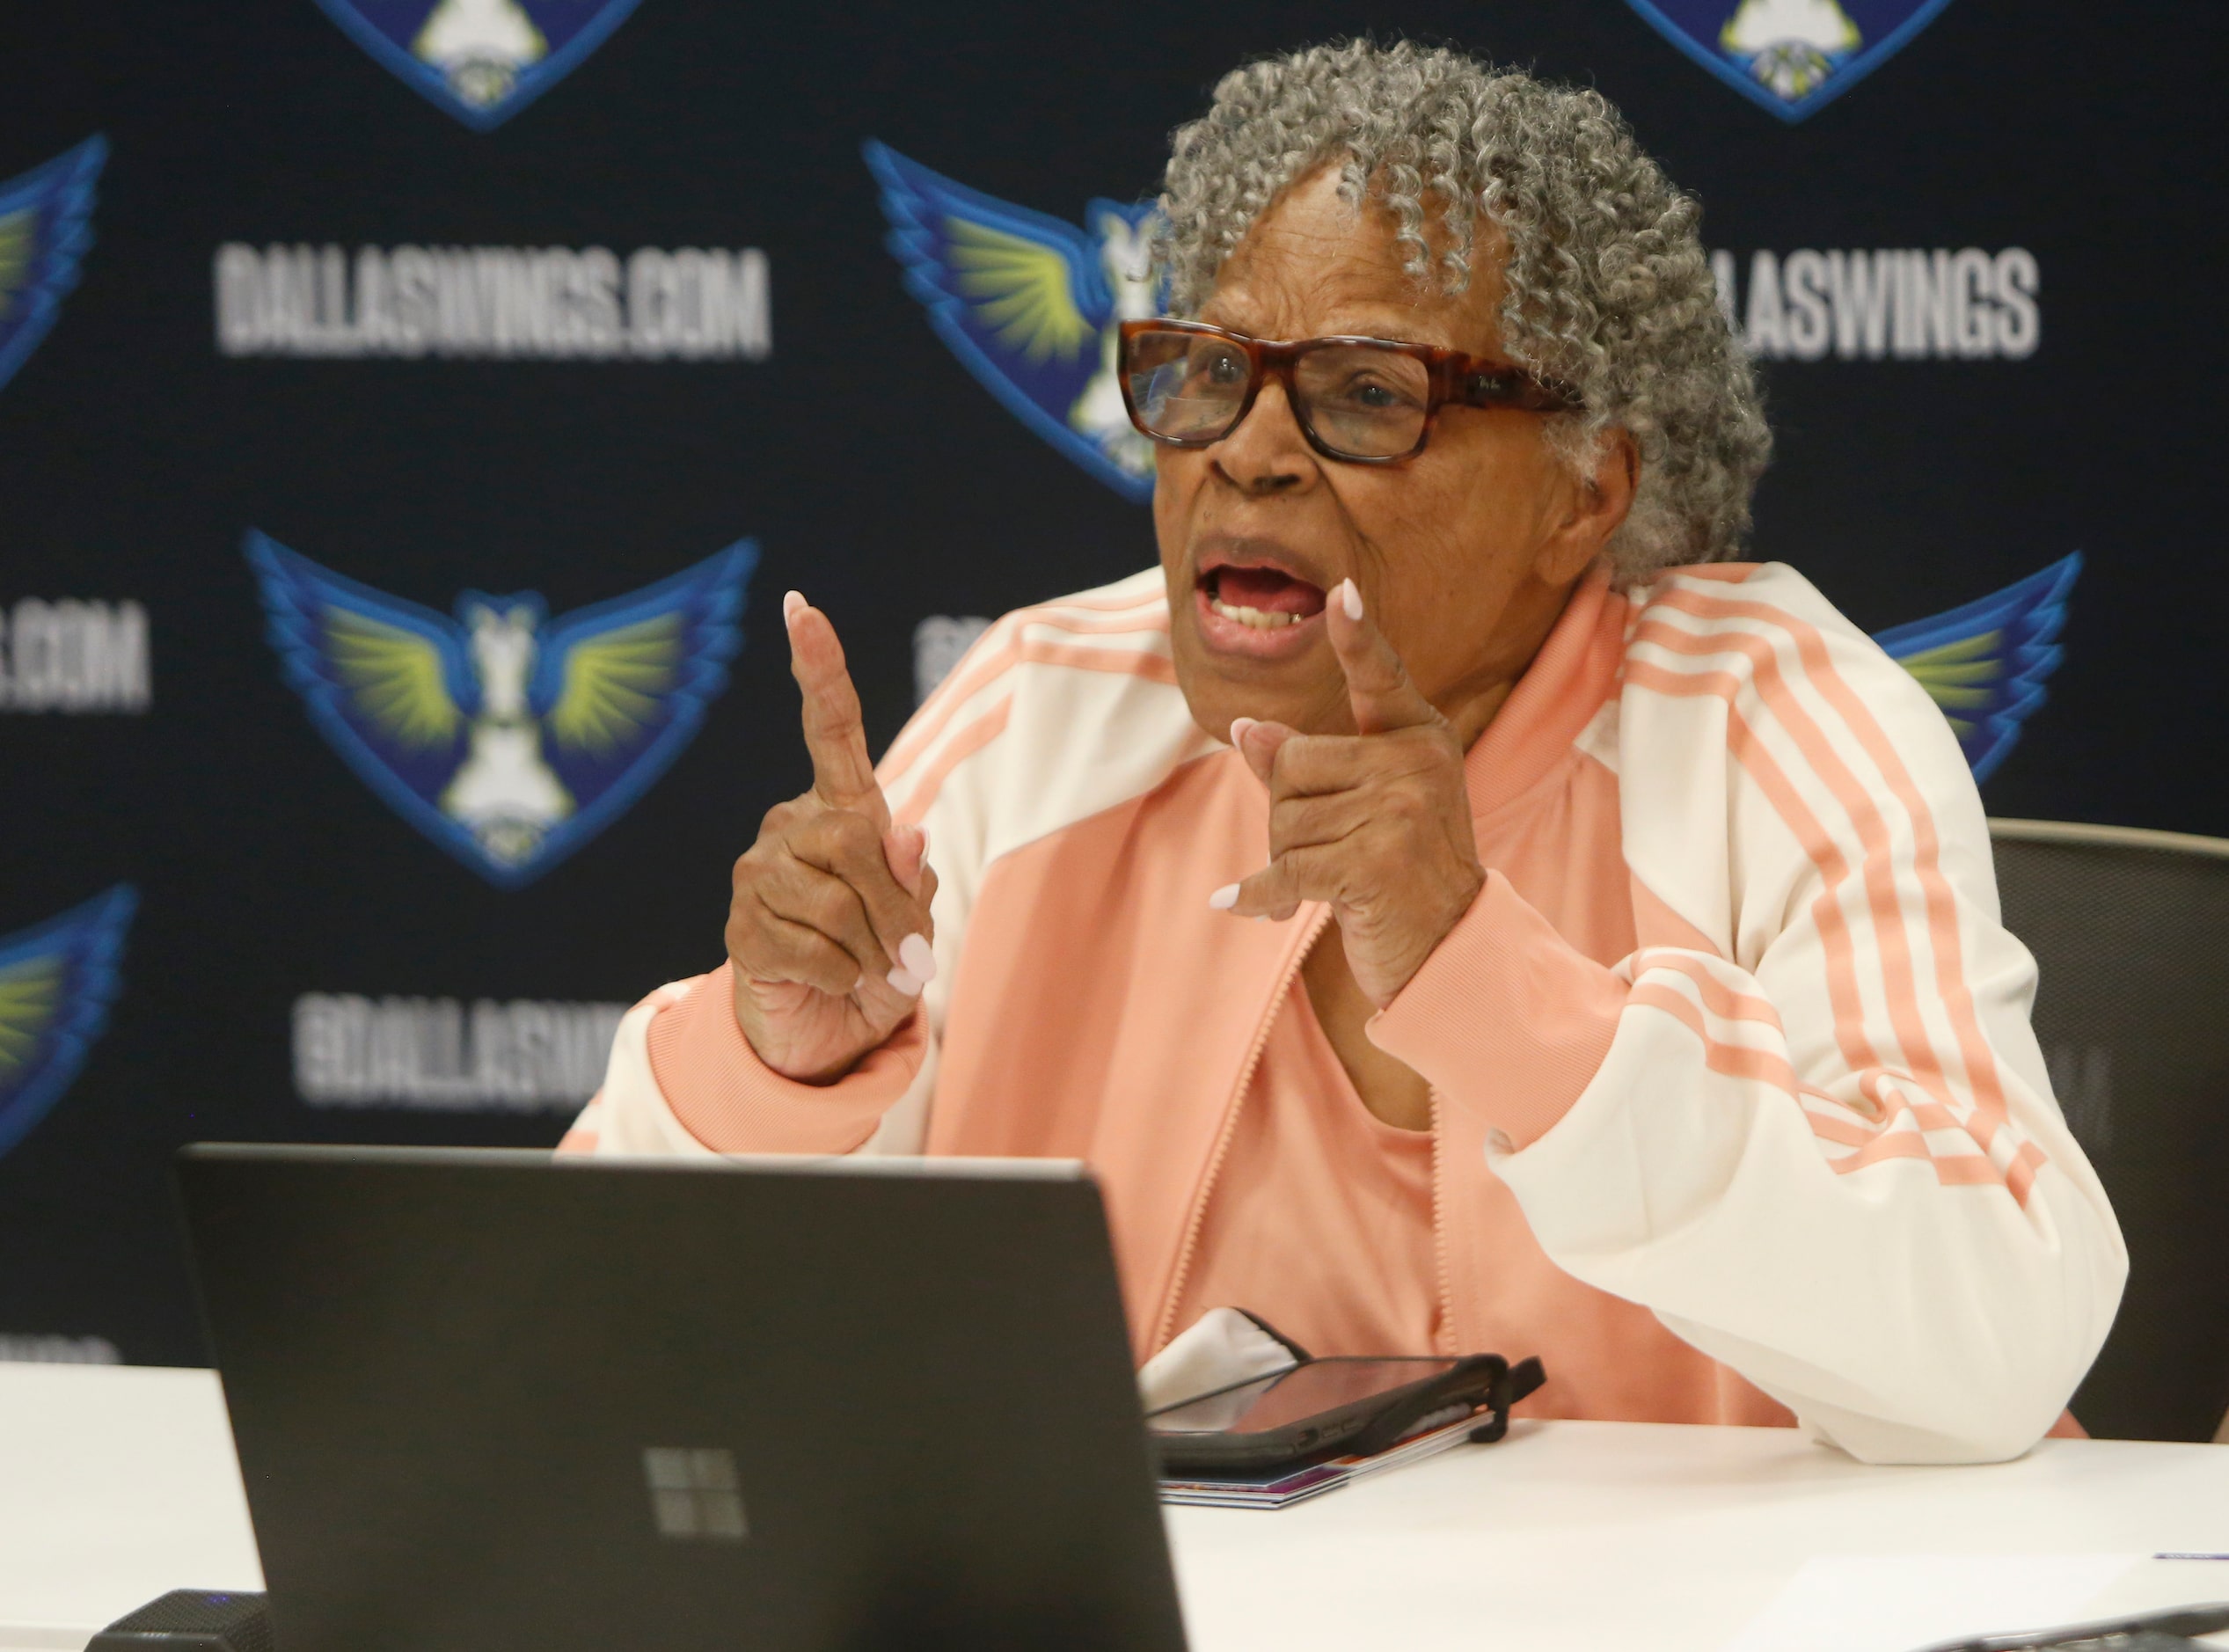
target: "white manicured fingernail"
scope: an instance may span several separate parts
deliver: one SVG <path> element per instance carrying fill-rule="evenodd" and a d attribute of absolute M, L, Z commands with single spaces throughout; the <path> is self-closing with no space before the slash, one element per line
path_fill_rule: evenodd
<path fill-rule="evenodd" d="M 929 846 L 929 833 L 925 824 L 914 827 L 919 837 L 922 859 L 925 861 Z"/>
<path fill-rule="evenodd" d="M 923 990 L 923 983 L 901 966 L 889 971 L 886 978 L 890 987 L 903 996 L 910 998 L 917 998 Z"/>
<path fill-rule="evenodd" d="M 1218 888 L 1209 897 L 1208 903 L 1212 910 L 1229 910 L 1234 906 L 1239 897 L 1240 886 L 1238 882 Z"/>
<path fill-rule="evenodd" d="M 1246 732 L 1256 725 L 1257 720 L 1249 717 L 1242 716 L 1233 720 L 1229 733 L 1230 742 L 1235 747 L 1240 743 Z"/>
<path fill-rule="evenodd" d="M 793 589 L 787 592 L 783 598 L 783 612 L 786 624 L 793 622 L 797 615 L 808 606 L 807 601 L 799 591 Z"/>
<path fill-rule="evenodd" d="M 1352 620 L 1360 621 L 1363 617 L 1363 604 L 1356 583 L 1351 577 L 1343 581 L 1335 592 L 1347 616 Z"/>
<path fill-rule="evenodd" d="M 923 935 L 917 933 L 907 936 L 899 945 L 898 953 L 901 964 L 905 971 L 925 985 L 936 978 L 938 967 L 932 947 Z"/>

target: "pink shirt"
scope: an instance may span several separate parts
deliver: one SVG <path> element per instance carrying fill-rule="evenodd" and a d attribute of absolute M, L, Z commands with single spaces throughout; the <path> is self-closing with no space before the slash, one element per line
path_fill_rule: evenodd
<path fill-rule="evenodd" d="M 1322 1030 L 1301 979 L 1296 976 L 1278 1009 L 1237 1119 L 1175 1320 L 1181 1329 L 1210 1308 L 1225 1305 L 1248 1310 L 1317 1355 L 1429 1354 L 1438 1349 L 1441 1314 L 1432 1186 L 1433 1135 L 1390 1126 L 1370 1113 Z"/>

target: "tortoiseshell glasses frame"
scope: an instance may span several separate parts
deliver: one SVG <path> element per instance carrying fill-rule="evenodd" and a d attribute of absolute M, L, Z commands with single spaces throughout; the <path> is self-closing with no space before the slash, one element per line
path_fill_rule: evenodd
<path fill-rule="evenodd" d="M 1332 336 L 1287 341 L 1261 340 L 1205 323 L 1151 318 L 1121 323 L 1118 379 L 1130 420 L 1144 435 L 1172 448 L 1202 449 L 1226 438 L 1249 414 L 1266 380 L 1279 381 L 1303 435 L 1315 452 L 1341 462 L 1370 464 L 1399 464 L 1423 450 L 1438 410 L 1449 404 L 1551 413 L 1576 411 L 1583 405 L 1576 394 L 1516 367 L 1436 346 L 1359 336 Z M 1246 369 L 1243 384 L 1231 371 L 1243 359 Z"/>

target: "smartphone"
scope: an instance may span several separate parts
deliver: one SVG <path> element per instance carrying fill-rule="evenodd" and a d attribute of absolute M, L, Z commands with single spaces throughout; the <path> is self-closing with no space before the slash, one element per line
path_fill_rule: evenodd
<path fill-rule="evenodd" d="M 1500 1356 L 1460 1357 L 1326 1357 L 1310 1361 L 1148 1413 L 1146 1422 L 1164 1470 L 1257 1472 L 1340 1453 L 1370 1454 L 1385 1449 L 1427 1422 L 1449 1421 L 1484 1405 L 1509 1369 Z"/>

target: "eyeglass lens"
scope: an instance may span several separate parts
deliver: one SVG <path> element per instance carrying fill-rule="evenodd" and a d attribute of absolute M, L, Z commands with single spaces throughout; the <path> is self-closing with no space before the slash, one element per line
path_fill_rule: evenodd
<path fill-rule="evenodd" d="M 1356 458 L 1384 458 L 1407 454 L 1416 446 L 1429 414 L 1430 382 L 1426 364 L 1411 355 L 1376 346 L 1340 344 L 1311 348 L 1295 362 L 1292 377 L 1297 415 L 1325 446 Z M 1149 431 L 1180 441 L 1202 442 L 1217 440 L 1234 428 L 1252 376 L 1247 354 L 1236 344 L 1210 335 L 1147 330 L 1130 339 L 1125 366 L 1133 403 Z"/>

